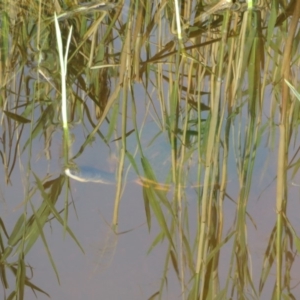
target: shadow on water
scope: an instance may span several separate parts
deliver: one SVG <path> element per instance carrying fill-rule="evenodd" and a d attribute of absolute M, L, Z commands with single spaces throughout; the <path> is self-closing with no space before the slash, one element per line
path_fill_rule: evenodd
<path fill-rule="evenodd" d="M 299 204 L 297 190 L 299 162 L 298 124 L 299 120 L 299 28 L 300 1 L 291 1 L 285 6 L 275 1 L 241 2 L 221 1 L 214 3 L 195 1 L 123 1 L 75 3 L 71 1 L 37 2 L 3 0 L 1 4 L 0 37 L 0 75 L 2 190 L 0 233 L 0 273 L 4 299 L 30 299 L 33 292 L 39 298 L 54 295 L 41 278 L 47 276 L 50 266 L 68 299 L 98 299 L 99 288 L 107 299 L 125 297 L 132 299 L 296 299 L 299 292 L 297 271 L 299 247 L 297 212 Z M 106 239 L 106 234 L 97 230 L 103 225 L 109 231 L 107 242 L 100 245 L 100 257 L 113 243 L 111 263 L 93 282 L 86 279 L 82 257 L 90 258 L 88 244 Z M 39 265 L 47 266 L 47 275 L 36 266 L 41 248 L 46 255 Z M 114 159 L 114 170 L 102 170 L 104 162 Z M 73 244 L 63 259 L 59 246 Z M 70 260 L 78 249 L 77 264 Z M 99 269 L 97 259 L 92 262 L 92 269 Z M 73 286 L 69 278 L 77 278 L 78 286 Z M 61 269 L 62 261 L 68 261 L 68 267 Z"/>

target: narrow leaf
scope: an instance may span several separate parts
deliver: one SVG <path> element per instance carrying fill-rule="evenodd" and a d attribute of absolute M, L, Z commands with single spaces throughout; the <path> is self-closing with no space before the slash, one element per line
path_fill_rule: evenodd
<path fill-rule="evenodd" d="M 20 123 L 27 124 L 25 123 L 29 123 L 31 122 L 30 120 L 25 118 L 20 115 L 18 115 L 14 113 L 6 111 L 3 111 L 7 117 L 8 117 Z"/>

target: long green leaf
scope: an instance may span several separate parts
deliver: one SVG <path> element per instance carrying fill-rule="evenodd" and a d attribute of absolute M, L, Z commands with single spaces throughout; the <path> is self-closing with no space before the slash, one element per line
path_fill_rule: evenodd
<path fill-rule="evenodd" d="M 2 111 L 6 114 L 5 115 L 14 120 L 20 123 L 27 124 L 25 123 L 29 123 L 31 122 L 30 120 L 25 118 L 20 115 L 18 115 L 14 113 L 7 111 Z"/>

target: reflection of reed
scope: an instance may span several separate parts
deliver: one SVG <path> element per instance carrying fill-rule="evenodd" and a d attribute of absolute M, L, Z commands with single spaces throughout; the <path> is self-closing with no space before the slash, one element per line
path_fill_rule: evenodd
<path fill-rule="evenodd" d="M 71 185 L 63 173 L 56 179 L 48 179 L 52 168 L 47 157 L 41 166 L 49 165 L 42 180 L 35 174 L 34 155 L 41 152 L 40 136 L 47 142 L 46 149 L 51 149 L 61 130 L 61 93 L 58 89 L 64 85 L 65 103 L 65 122 L 69 127 L 77 125 L 74 134 L 81 133 L 86 137 L 81 143 L 77 136 L 76 155 L 71 155 L 73 137 L 66 138 L 65 157 L 74 159 L 88 155 L 90 145 L 97 147 L 93 161 L 103 160 L 105 155 L 97 145 L 100 138 L 109 153 L 118 153 L 117 184 L 108 190 L 115 193 L 115 204 L 98 204 L 113 207 L 112 234 L 125 231 L 123 209 L 133 203 L 130 218 L 141 217 L 135 210 L 143 201 L 145 218 L 152 239 L 149 252 L 163 250 L 164 260 L 154 293 L 174 299 L 167 289 L 171 277 L 177 277 L 182 299 L 243 299 L 248 297 L 259 298 L 261 294 L 269 294 L 268 285 L 276 286 L 278 298 L 286 292 L 292 299 L 292 267 L 298 234 L 288 220 L 290 211 L 286 208 L 291 194 L 287 183 L 290 173 L 296 174 L 300 162 L 295 154 L 289 161 L 288 153 L 297 152 L 297 133 L 299 106 L 280 82 L 280 77 L 296 84 L 299 73 L 296 63 L 299 54 L 294 50 L 299 40 L 293 21 L 284 23 L 285 30 L 273 30 L 278 11 L 269 8 L 267 0 L 259 0 L 248 8 L 248 3 L 213 0 L 220 3 L 204 8 L 193 1 L 178 1 L 186 6 L 178 9 L 178 28 L 175 26 L 173 8 L 167 1 L 119 1 L 109 14 L 98 4 L 85 4 L 81 10 L 71 7 L 64 16 L 76 16 L 69 22 L 63 22 L 57 40 L 61 40 L 62 70 L 68 68 L 68 73 L 58 70 L 58 58 L 54 40 L 52 6 L 34 5 L 16 10 L 12 17 L 1 2 L 4 17 L 1 21 L 0 100 L 1 106 L 0 147 L 3 172 L 9 178 L 15 167 L 26 168 L 23 206 L 21 213 L 10 236 L 1 219 L 1 281 L 5 282 L 6 271 L 10 273 L 8 280 L 18 283 L 8 289 L 25 289 L 30 269 L 24 266 L 31 248 L 43 243 L 50 262 L 58 276 L 47 242 L 47 231 L 42 231 L 49 221 L 62 225 L 64 231 L 79 244 L 67 223 L 72 212 L 69 206 Z M 275 193 L 277 202 L 261 204 L 276 219 L 263 246 L 265 250 L 259 259 L 263 266 L 251 274 L 252 240 L 247 237 L 253 235 L 251 223 L 260 216 L 250 214 L 258 211 L 254 197 L 265 190 L 264 174 L 276 177 L 277 191 L 271 190 L 271 202 Z M 130 197 L 133 184 L 126 188 L 123 174 L 127 165 L 133 168 L 142 187 Z M 70 173 L 76 180 L 99 182 L 98 174 L 75 173 L 68 163 Z M 106 251 L 110 251 L 110 239 L 100 236 L 104 241 L 97 267 L 107 262 Z M 230 10 L 230 15 L 212 22 L 199 22 L 204 18 L 213 18 L 223 10 Z M 274 144 L 279 116 L 285 116 L 280 123 L 279 151 Z M 293 12 L 300 13 L 299 0 L 294 0 L 295 6 L 286 9 L 284 17 Z M 276 171 L 267 147 L 278 155 Z M 178 43 L 178 29 L 182 25 L 184 42 Z M 131 6 L 128 14 L 123 13 L 123 2 Z M 68 27 L 73 24 L 74 34 L 68 40 Z M 264 165 L 260 166 L 260 154 L 268 156 Z M 259 231 L 265 224 L 258 222 L 257 234 L 267 234 Z M 93 19 L 87 19 L 86 14 L 96 12 Z M 93 115 L 99 107 L 99 121 Z M 234 185 L 227 186 L 229 177 L 233 179 Z M 65 51 L 67 41 L 71 41 L 69 51 Z M 99 199 L 104 196 L 99 185 Z M 29 206 L 42 201 L 40 207 Z M 168 164 L 163 163 L 163 157 L 168 157 Z M 39 80 L 40 73 L 47 80 Z M 278 16 L 276 26 L 282 21 Z M 59 13 L 62 7 L 54 8 Z"/>

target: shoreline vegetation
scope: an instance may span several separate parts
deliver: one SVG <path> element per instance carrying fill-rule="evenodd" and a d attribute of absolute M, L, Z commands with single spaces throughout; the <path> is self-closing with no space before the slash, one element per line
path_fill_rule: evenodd
<path fill-rule="evenodd" d="M 18 200 L 19 214 L 13 227 L 7 225 L 4 215 L 0 214 L 0 274 L 4 300 L 25 299 L 25 291 L 30 288 L 34 294 L 51 296 L 51 291 L 35 285 L 34 267 L 27 263 L 27 254 L 41 241 L 59 284 L 60 278 L 44 229 L 54 222 L 60 224 L 65 237 L 70 237 L 84 254 L 84 247 L 68 223 L 70 215 L 77 214 L 71 202 L 72 185 L 69 177 L 85 182 L 105 183 L 107 178 L 115 182 L 114 206 L 109 226 L 116 235 L 123 231 L 118 222 L 129 170 L 135 173 L 144 204 L 144 219 L 149 232 L 153 231 L 153 223 L 158 224 L 159 230 L 148 251 L 159 251 L 164 243 L 165 263 L 158 279 L 159 283 L 147 299 L 166 299 L 168 294 L 168 278 L 175 274 L 181 290 L 178 299 L 297 299 L 295 271 L 293 267 L 299 263 L 300 241 L 296 223 L 288 209 L 291 182 L 296 182 L 300 163 L 298 137 L 300 99 L 299 84 L 300 1 L 281 2 L 264 0 L 254 2 L 157 0 L 81 2 L 74 1 L 15 1 L 1 0 L 0 37 L 1 171 L 3 183 L 8 188 L 15 172 L 22 172 L 23 199 Z M 261 270 L 253 270 L 249 232 L 262 230 L 256 224 L 256 217 L 248 212 L 256 177 L 265 175 L 276 183 L 274 194 L 272 227 L 260 258 Z M 90 147 L 99 142 L 117 157 L 115 173 L 94 173 L 95 169 L 74 168 Z M 50 162 L 60 160 L 67 175 L 62 173 L 55 177 L 47 171 L 42 175 L 36 172 L 36 161 Z M 62 136 L 63 152 L 61 157 L 52 157 L 54 135 Z M 260 151 L 266 148 L 276 156 L 276 160 L 259 164 Z M 100 153 L 92 167 L 97 168 L 100 162 L 108 158 Z M 150 123 L 156 127 L 156 133 L 146 134 Z M 81 129 L 82 139 L 72 133 L 74 127 Z M 228 261 L 227 269 L 220 271 L 224 258 Z M 164 140 L 167 156 L 159 147 Z M 187 188 L 194 190 L 192 198 L 187 194 Z M 227 203 L 234 207 L 228 216 Z M 228 186 L 229 182 L 234 183 L 234 192 Z M 4 197 L 2 205 L 10 201 Z M 58 209 L 59 202 L 64 209 Z"/>

